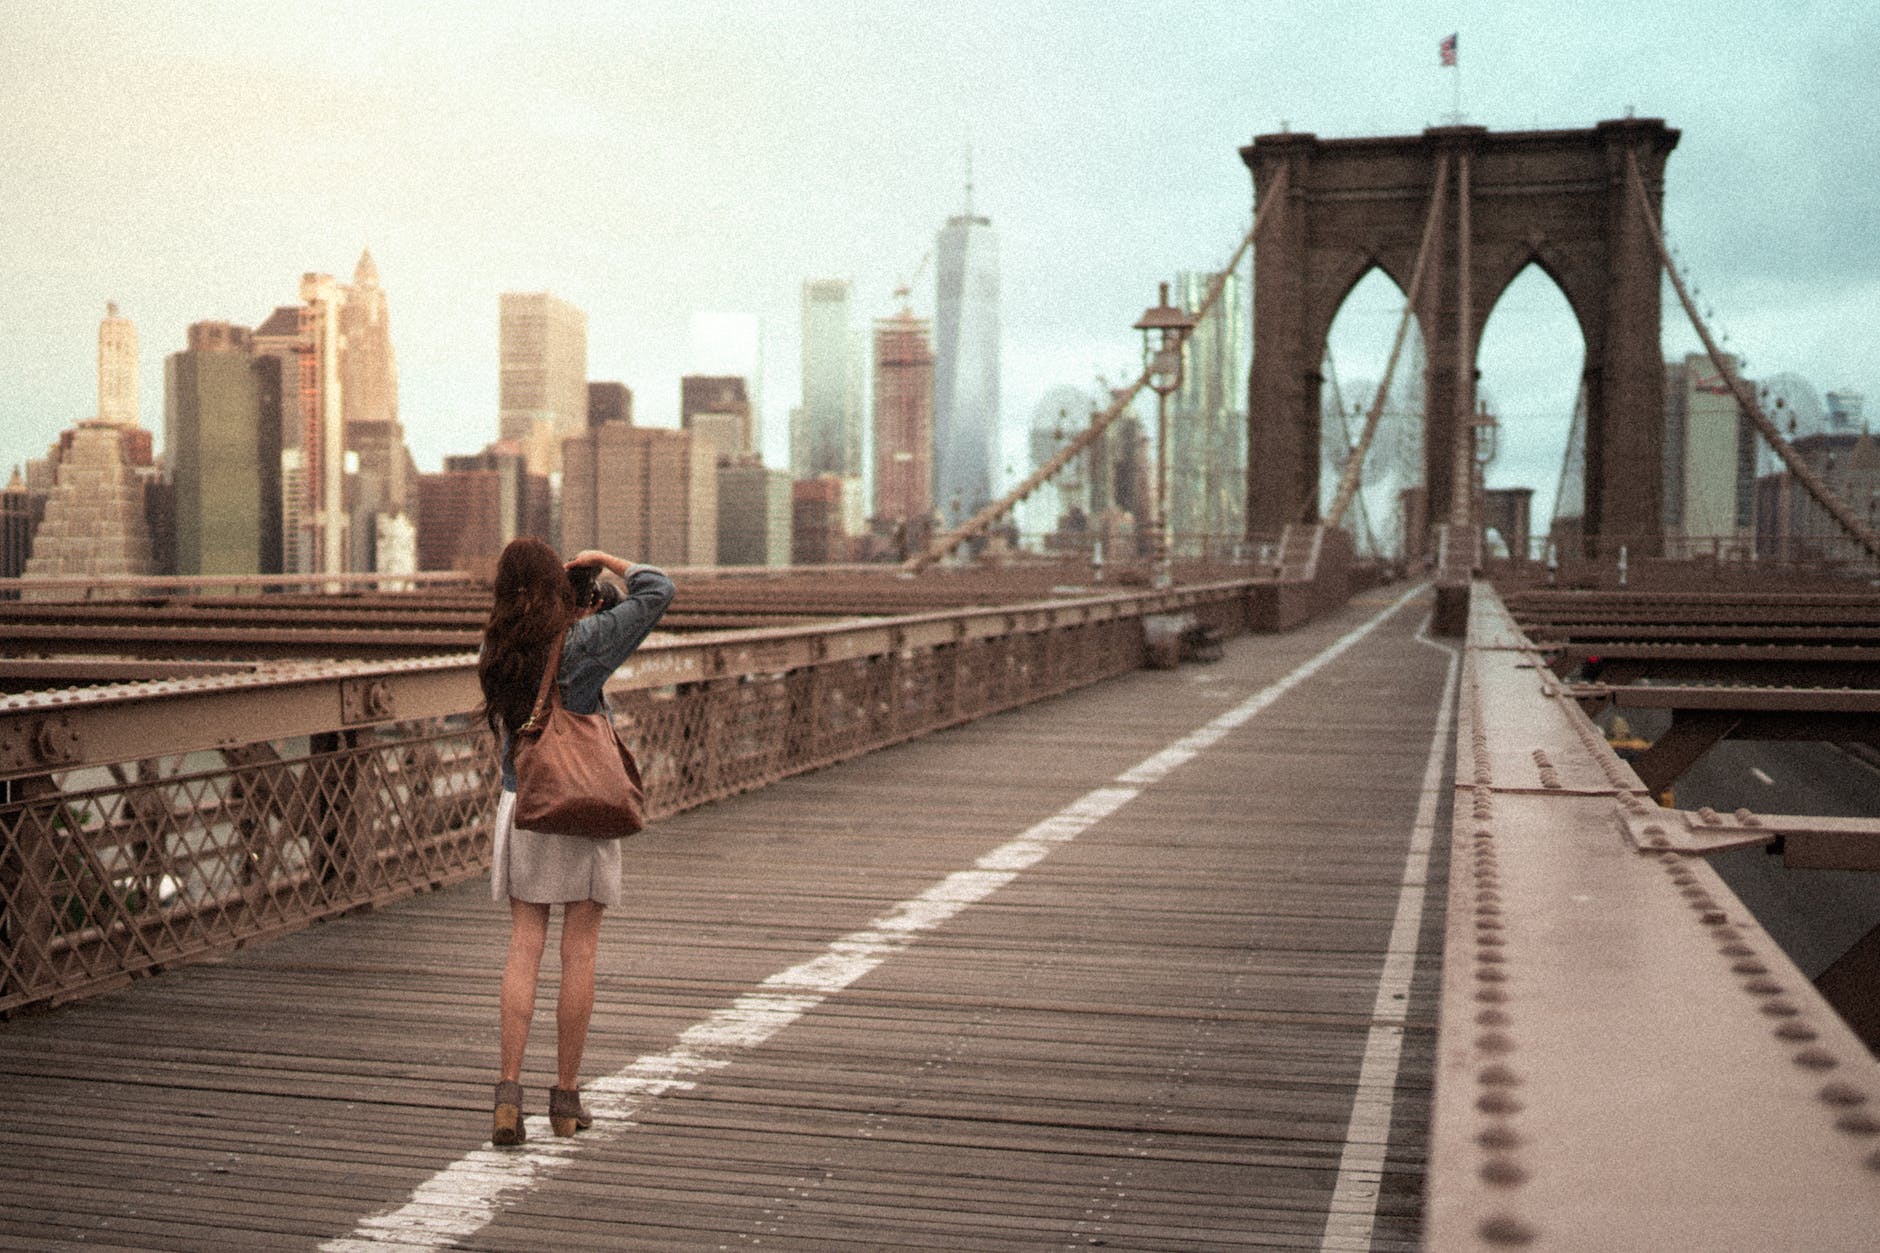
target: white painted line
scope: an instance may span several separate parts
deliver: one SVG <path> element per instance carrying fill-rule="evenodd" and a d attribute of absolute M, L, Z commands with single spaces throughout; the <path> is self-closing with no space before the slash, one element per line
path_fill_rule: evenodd
<path fill-rule="evenodd" d="M 1372 1010 L 1372 1019 L 1320 1250 L 1370 1250 L 1388 1145 L 1410 988 L 1425 904 L 1429 859 L 1440 797 L 1448 790 L 1443 769 L 1454 703 L 1459 651 L 1426 638 L 1427 625 L 1417 633 L 1418 641 L 1448 653 L 1448 667 L 1413 825 L 1397 907 Z"/>
<path fill-rule="evenodd" d="M 898 903 L 863 928 L 835 940 L 818 956 L 766 978 L 759 988 L 687 1029 L 668 1052 L 645 1056 L 582 1088 L 595 1126 L 578 1138 L 552 1138 L 545 1114 L 527 1119 L 528 1147 L 520 1150 L 485 1147 L 468 1153 L 427 1180 L 399 1208 L 361 1220 L 349 1235 L 318 1246 L 329 1253 L 351 1253 L 388 1246 L 435 1249 L 469 1238 L 496 1217 L 506 1197 L 530 1189 L 583 1149 L 623 1136 L 634 1126 L 633 1115 L 665 1093 L 692 1087 L 697 1079 L 758 1047 L 812 1009 L 969 906 L 984 900 L 1047 855 L 1053 845 L 1069 842 L 1141 794 L 1142 786 L 1096 788 L 977 860 L 973 869 L 956 871 L 914 898 Z M 1272 685 L 1117 778 L 1117 783 L 1153 782 L 1239 726 L 1382 624 L 1416 594 L 1418 587 Z"/>
<path fill-rule="evenodd" d="M 1773 785 L 1774 781 L 1772 777 L 1759 768 L 1751 767 L 1750 772 L 1757 780 L 1766 785 Z"/>

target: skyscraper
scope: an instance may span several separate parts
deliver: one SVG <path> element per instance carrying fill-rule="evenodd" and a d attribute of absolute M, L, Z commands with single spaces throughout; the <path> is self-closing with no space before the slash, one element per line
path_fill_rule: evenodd
<path fill-rule="evenodd" d="M 934 415 L 935 501 L 947 523 L 957 523 L 992 498 L 998 451 L 1000 395 L 1000 329 L 997 239 L 988 218 L 973 214 L 969 177 L 964 213 L 949 218 L 936 239 L 936 286 Z"/>
<path fill-rule="evenodd" d="M 1227 274 L 1221 296 L 1206 319 L 1186 339 L 1182 386 L 1170 401 L 1169 430 L 1170 527 L 1176 536 L 1239 537 L 1244 530 L 1245 464 L 1245 406 L 1251 333 L 1249 327 L 1250 305 L 1246 285 L 1239 271 Z M 1185 271 L 1177 276 L 1173 301 L 1190 314 L 1199 309 L 1213 276 L 1205 272 Z"/>
<path fill-rule="evenodd" d="M 327 274 L 306 273 L 301 282 L 302 306 L 298 309 L 299 337 L 297 352 L 302 430 L 300 444 L 300 476 L 306 505 L 300 516 L 301 548 L 313 572 L 340 573 L 347 569 L 348 516 L 344 506 L 345 450 L 340 356 L 343 342 L 340 321 L 346 289 Z"/>
<path fill-rule="evenodd" d="M 874 451 L 874 516 L 881 521 L 906 528 L 900 533 L 920 543 L 933 511 L 933 401 L 934 355 L 930 344 L 928 322 L 915 318 L 906 306 L 896 316 L 875 322 Z"/>
<path fill-rule="evenodd" d="M 793 415 L 791 462 L 793 478 L 804 479 L 824 474 L 852 477 L 862 474 L 862 427 L 851 331 L 850 284 L 845 280 L 808 280 L 802 286 L 802 362 L 803 404 Z"/>
<path fill-rule="evenodd" d="M 98 338 L 98 420 L 123 426 L 136 426 L 138 422 L 138 338 L 134 323 L 120 315 L 116 302 L 108 302 L 106 316 L 101 320 Z"/>
<path fill-rule="evenodd" d="M 280 470 L 280 360 L 272 355 L 255 355 L 250 329 L 221 322 L 203 322 L 189 326 L 186 350 L 170 355 L 165 362 L 165 455 L 174 492 L 175 566 L 179 575 L 279 573 L 282 561 Z"/>
<path fill-rule="evenodd" d="M 355 465 L 347 476 L 346 501 L 349 517 L 349 569 L 356 571 L 407 572 L 416 566 L 390 567 L 380 560 L 380 552 L 397 553 L 398 545 L 385 543 L 380 530 L 400 536 L 409 528 L 409 513 L 416 506 L 416 473 L 398 419 L 396 363 L 389 330 L 388 302 L 369 249 L 363 251 L 342 305 L 341 394 L 345 447 Z"/>
<path fill-rule="evenodd" d="M 541 473 L 559 472 L 562 440 L 582 434 L 587 426 L 587 316 L 581 309 L 546 292 L 501 294 L 499 298 L 499 433 L 501 439 L 517 441 L 524 449 L 531 471 Z"/>
<path fill-rule="evenodd" d="M 369 249 L 363 250 L 339 315 L 344 343 L 341 374 L 342 413 L 345 423 L 365 421 L 396 422 L 398 417 L 396 362 L 390 337 L 387 299 Z"/>

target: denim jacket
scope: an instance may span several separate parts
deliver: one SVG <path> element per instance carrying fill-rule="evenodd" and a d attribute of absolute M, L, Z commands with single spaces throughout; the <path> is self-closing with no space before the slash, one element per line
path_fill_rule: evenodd
<path fill-rule="evenodd" d="M 567 630 L 557 682 L 561 702 L 570 712 L 584 714 L 611 710 L 604 695 L 604 685 L 613 672 L 637 649 L 666 610 L 675 593 L 675 586 L 663 571 L 649 566 L 637 566 L 629 572 L 626 597 L 612 608 L 580 618 Z M 506 735 L 502 746 L 503 788 L 508 792 L 517 789 L 510 740 Z"/>

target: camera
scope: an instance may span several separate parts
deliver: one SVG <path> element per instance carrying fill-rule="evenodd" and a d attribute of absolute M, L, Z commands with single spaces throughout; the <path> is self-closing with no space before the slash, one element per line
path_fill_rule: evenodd
<path fill-rule="evenodd" d="M 581 565 L 568 568 L 567 574 L 574 596 L 576 607 L 582 610 L 591 609 L 605 610 L 619 603 L 624 598 L 618 588 L 611 582 L 600 579 L 601 567 L 597 565 Z"/>
<path fill-rule="evenodd" d="M 597 565 L 577 565 L 567 569 L 566 574 L 573 592 L 576 608 L 587 609 L 597 604 L 601 585 L 598 578 L 601 568 Z"/>

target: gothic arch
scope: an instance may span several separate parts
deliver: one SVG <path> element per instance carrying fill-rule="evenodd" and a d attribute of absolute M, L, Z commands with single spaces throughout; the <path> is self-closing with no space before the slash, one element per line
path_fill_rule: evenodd
<path fill-rule="evenodd" d="M 1332 321 L 1353 285 L 1374 265 L 1407 290 L 1433 193 L 1441 193 L 1443 221 L 1416 304 L 1426 349 L 1425 477 L 1430 518 L 1446 517 L 1452 494 L 1452 438 L 1457 416 L 1473 407 L 1476 344 L 1501 293 L 1528 264 L 1538 264 L 1558 286 L 1579 322 L 1585 346 L 1588 407 L 1586 534 L 1630 538 L 1637 551 L 1658 534 L 1664 382 L 1659 343 L 1659 270 L 1649 235 L 1627 196 L 1626 155 L 1635 154 L 1655 210 L 1661 202 L 1664 164 L 1679 135 L 1657 119 L 1622 119 L 1584 130 L 1493 133 L 1471 126 L 1432 128 L 1418 136 L 1333 140 L 1292 133 L 1262 136 L 1240 153 L 1252 173 L 1256 203 L 1284 168 L 1289 173 L 1284 202 L 1263 229 L 1255 255 L 1254 357 L 1249 385 L 1248 535 L 1270 535 L 1289 523 L 1317 520 L 1320 363 Z M 1459 229 L 1465 176 L 1469 230 L 1465 242 Z M 1444 188 L 1434 187 L 1443 156 L 1449 157 Z M 1465 284 L 1469 316 L 1463 327 Z"/>

